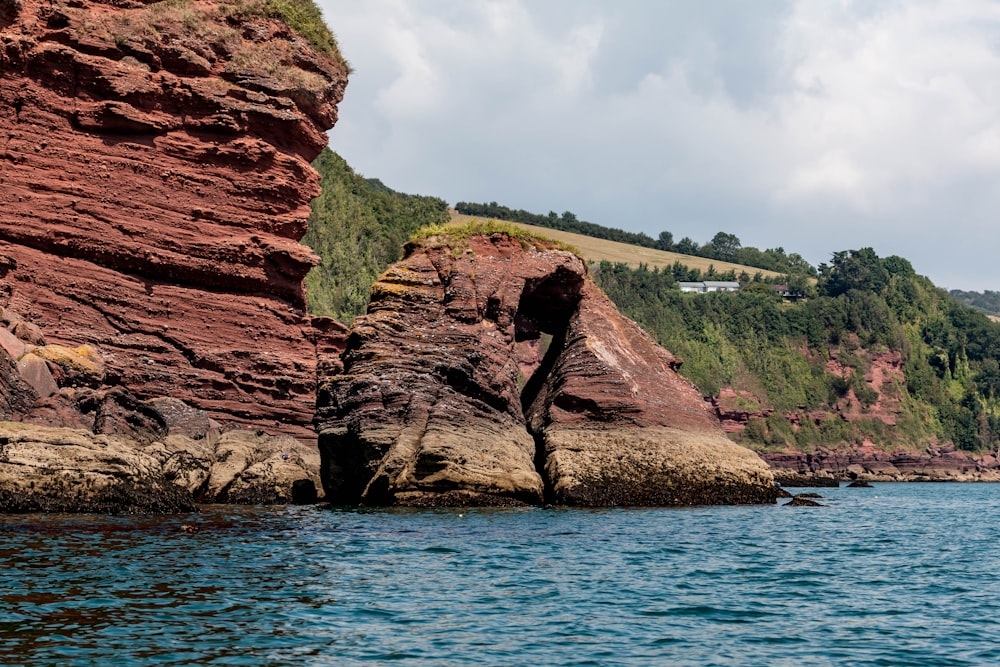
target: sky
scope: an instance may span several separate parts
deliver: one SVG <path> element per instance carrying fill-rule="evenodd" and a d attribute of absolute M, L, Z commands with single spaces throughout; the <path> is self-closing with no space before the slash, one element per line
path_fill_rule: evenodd
<path fill-rule="evenodd" d="M 834 251 L 871 246 L 880 256 L 901 255 L 942 288 L 1000 291 L 1000 2 L 986 0 L 317 0 L 353 69 L 330 145 L 357 171 L 402 192 L 438 196 L 448 201 L 493 202 L 538 213 L 571 211 L 583 220 L 658 237 L 661 230 L 705 244 L 719 231 L 735 234 L 744 245 L 798 252 L 812 263 L 829 262 Z"/>

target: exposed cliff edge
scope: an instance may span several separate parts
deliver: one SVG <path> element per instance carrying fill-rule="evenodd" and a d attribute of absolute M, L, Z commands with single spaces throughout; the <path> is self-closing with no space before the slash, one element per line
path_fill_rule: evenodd
<path fill-rule="evenodd" d="M 318 194 L 318 177 L 309 164 L 327 142 L 346 83 L 346 66 L 336 53 L 320 51 L 281 20 L 225 1 L 143 2 L 135 0 L 4 0 L 0 5 L 0 239 L 1 304 L 40 328 L 50 343 L 93 345 L 105 362 L 106 381 L 145 399 L 168 395 L 182 400 L 218 419 L 311 439 L 317 348 L 334 349 L 337 327 L 328 321 L 318 330 L 305 312 L 302 278 L 317 260 L 299 240 L 305 231 L 309 201 Z"/>
<path fill-rule="evenodd" d="M 776 492 L 770 470 L 754 453 L 729 441 L 695 388 L 675 372 L 680 361 L 652 341 L 638 326 L 626 319 L 586 277 L 586 266 L 576 255 L 544 242 L 497 233 L 469 237 L 435 236 L 409 246 L 407 258 L 389 269 L 373 288 L 369 314 L 355 320 L 343 358 L 344 370 L 321 379 L 317 414 L 323 483 L 330 502 L 378 504 L 496 504 L 554 502 L 579 505 L 670 505 L 775 502 Z M 548 347 L 540 358 L 539 339 Z"/>

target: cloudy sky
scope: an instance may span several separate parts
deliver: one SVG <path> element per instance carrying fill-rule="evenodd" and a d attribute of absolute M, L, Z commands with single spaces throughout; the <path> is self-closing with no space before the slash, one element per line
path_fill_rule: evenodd
<path fill-rule="evenodd" d="M 799 252 L 814 264 L 829 260 L 833 251 L 872 245 L 880 255 L 901 254 L 942 287 L 1000 291 L 1000 4 L 993 0 L 375 0 L 317 0 L 354 70 L 330 145 L 358 171 L 401 191 L 438 196 L 450 201 L 491 201 L 540 213 L 573 211 L 580 219 L 657 236 L 663 230 L 704 243 L 720 230 L 737 235 L 745 245 Z"/>

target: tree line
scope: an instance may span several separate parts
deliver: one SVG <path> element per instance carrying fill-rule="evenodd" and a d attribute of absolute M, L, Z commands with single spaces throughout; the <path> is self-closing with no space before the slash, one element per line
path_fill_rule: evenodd
<path fill-rule="evenodd" d="M 701 245 L 688 236 L 675 243 L 671 231 L 661 231 L 656 239 L 642 232 L 634 233 L 581 220 L 569 210 L 561 214 L 551 211 L 547 214 L 538 214 L 519 209 L 512 209 L 494 202 L 484 203 L 457 202 L 454 209 L 463 214 L 524 223 L 633 245 L 739 264 L 785 274 L 792 274 L 815 277 L 816 269 L 797 253 L 787 254 L 783 247 L 762 250 L 749 246 L 744 247 L 736 235 L 720 231 L 711 240 Z"/>

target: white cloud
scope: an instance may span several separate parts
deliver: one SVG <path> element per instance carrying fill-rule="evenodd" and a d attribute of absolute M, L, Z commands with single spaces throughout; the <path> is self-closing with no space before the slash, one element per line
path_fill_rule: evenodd
<path fill-rule="evenodd" d="M 581 218 L 656 235 L 663 228 L 704 241 L 720 230 L 736 233 L 746 244 L 800 251 L 814 261 L 824 261 L 833 250 L 872 245 L 881 253 L 909 256 L 920 271 L 958 287 L 1000 288 L 1000 273 L 971 275 L 969 266 L 986 266 L 999 198 L 994 192 L 1000 167 L 1000 5 L 985 0 L 837 1 L 666 3 L 631 0 L 420 0 L 319 0 L 355 69 L 332 144 L 355 168 L 398 189 L 442 196 L 450 200 L 494 200 L 535 211 L 572 210 Z"/>
<path fill-rule="evenodd" d="M 901 187 L 938 188 L 969 169 L 997 163 L 1000 154 L 980 139 L 995 137 L 1000 117 L 1000 90 L 997 85 L 1000 58 L 989 42 L 999 19 L 995 4 L 953 1 L 946 3 L 903 3 L 862 19 L 844 11 L 845 5 L 833 12 L 816 3 L 801 3 L 788 21 L 783 44 L 794 90 L 777 100 L 782 118 L 784 144 L 791 148 L 789 181 L 778 197 L 842 196 L 860 211 L 892 209 Z"/>

